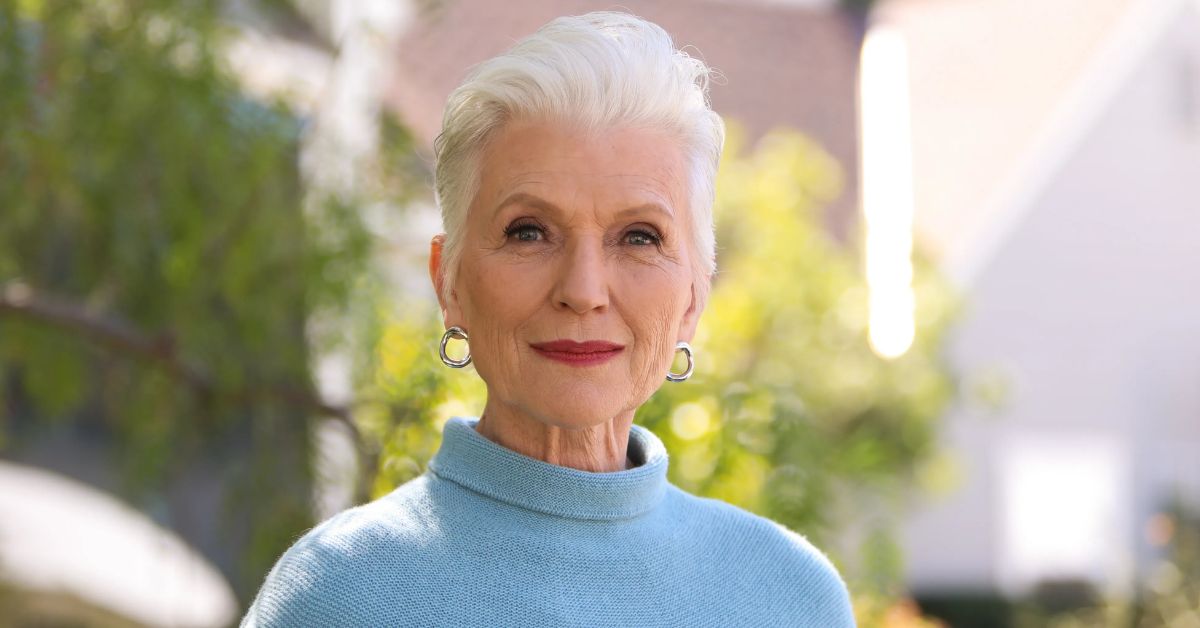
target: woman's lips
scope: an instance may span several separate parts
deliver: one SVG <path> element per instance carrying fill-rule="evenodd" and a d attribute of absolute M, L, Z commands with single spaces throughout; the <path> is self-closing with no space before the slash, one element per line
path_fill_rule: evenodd
<path fill-rule="evenodd" d="M 570 340 L 556 340 L 548 342 L 531 344 L 532 348 L 540 354 L 551 359 L 575 366 L 590 366 L 605 362 L 619 354 L 624 349 L 624 345 L 603 341 L 594 341 L 578 342 Z"/>

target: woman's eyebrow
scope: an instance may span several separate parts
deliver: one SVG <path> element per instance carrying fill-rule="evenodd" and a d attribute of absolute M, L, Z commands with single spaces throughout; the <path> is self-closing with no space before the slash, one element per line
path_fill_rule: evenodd
<path fill-rule="evenodd" d="M 656 202 L 650 202 L 644 204 L 628 208 L 620 211 L 616 214 L 617 218 L 622 218 L 627 216 L 646 212 L 657 213 L 662 215 L 669 220 L 673 220 L 675 215 L 670 207 Z"/>
<path fill-rule="evenodd" d="M 506 207 L 513 204 L 518 204 L 559 214 L 564 214 L 563 210 L 553 203 L 537 196 L 526 192 L 516 192 L 505 198 L 494 210 L 493 215 L 497 214 Z"/>
<path fill-rule="evenodd" d="M 518 204 L 555 213 L 561 215 L 565 213 L 560 207 L 549 201 L 527 192 L 517 192 L 510 195 L 497 205 L 494 214 L 496 214 L 509 205 Z M 655 202 L 650 202 L 620 210 L 616 215 L 618 219 L 634 214 L 646 212 L 659 213 L 669 219 L 674 219 L 674 213 L 668 206 Z"/>

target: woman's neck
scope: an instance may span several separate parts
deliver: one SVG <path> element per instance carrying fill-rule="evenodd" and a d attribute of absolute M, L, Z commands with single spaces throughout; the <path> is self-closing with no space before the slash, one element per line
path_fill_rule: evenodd
<path fill-rule="evenodd" d="M 549 424 L 527 416 L 515 409 L 493 403 L 489 400 L 475 430 L 490 440 L 524 455 L 553 464 L 591 472 L 612 472 L 627 469 L 634 466 L 627 456 L 628 438 L 635 412 L 629 411 L 596 425 L 578 428 L 567 428 Z"/>

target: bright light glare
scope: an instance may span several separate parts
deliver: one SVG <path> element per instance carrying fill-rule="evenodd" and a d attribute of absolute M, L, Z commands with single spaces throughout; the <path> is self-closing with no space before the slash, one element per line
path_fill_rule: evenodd
<path fill-rule="evenodd" d="M 900 32 L 887 27 L 874 27 L 867 35 L 862 50 L 860 80 L 861 193 L 866 229 L 866 263 L 869 294 L 869 325 L 871 346 L 876 353 L 887 358 L 899 357 L 909 349 L 915 336 L 915 300 L 912 288 L 913 270 L 911 260 L 914 201 L 912 174 L 912 156 L 906 45 Z"/>

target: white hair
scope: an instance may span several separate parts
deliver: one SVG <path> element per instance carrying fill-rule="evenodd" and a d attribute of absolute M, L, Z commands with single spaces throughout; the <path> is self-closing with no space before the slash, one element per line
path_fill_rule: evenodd
<path fill-rule="evenodd" d="M 468 209 L 478 189 L 481 152 L 492 134 L 509 120 L 520 119 L 568 121 L 591 133 L 620 125 L 658 129 L 678 138 L 687 162 L 694 270 L 707 280 L 715 270 L 715 241 L 712 210 L 716 172 L 725 136 L 724 124 L 708 103 L 708 85 L 712 72 L 704 62 L 676 49 L 669 35 L 657 25 L 631 14 L 616 12 L 593 12 L 586 15 L 556 18 L 500 55 L 478 65 L 450 96 L 445 109 L 442 130 L 436 141 L 435 190 L 446 236 L 443 252 L 444 296 L 448 297 L 458 268 Z"/>

